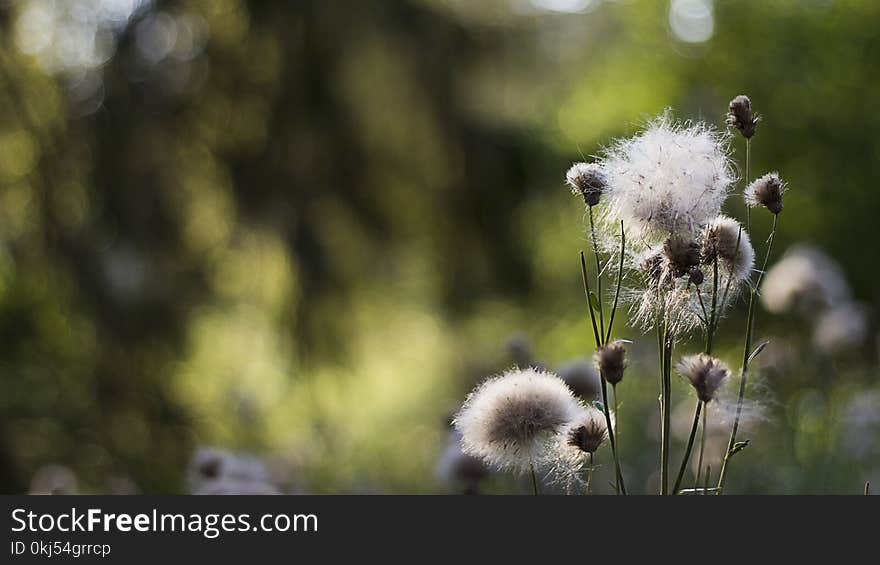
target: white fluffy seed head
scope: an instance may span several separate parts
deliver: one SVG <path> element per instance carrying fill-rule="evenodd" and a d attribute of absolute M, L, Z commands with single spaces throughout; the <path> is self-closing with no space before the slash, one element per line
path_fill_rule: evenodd
<path fill-rule="evenodd" d="M 704 123 L 674 123 L 667 112 L 651 121 L 646 129 L 631 138 L 620 140 L 607 149 L 600 163 L 605 175 L 607 186 L 603 198 L 606 202 L 604 217 L 609 224 L 615 225 L 618 220 L 623 220 L 634 241 L 659 238 L 664 240 L 670 233 L 695 232 L 718 214 L 735 177 L 728 153 L 728 136 Z"/>
<path fill-rule="evenodd" d="M 574 194 L 582 197 L 587 205 L 591 207 L 599 203 L 601 196 L 604 191 L 606 184 L 605 175 L 600 165 L 581 162 L 572 165 L 566 175 L 566 181 Z"/>
<path fill-rule="evenodd" d="M 711 266 L 716 258 L 734 282 L 742 282 L 748 280 L 753 269 L 755 253 L 748 234 L 738 221 L 724 215 L 720 215 L 709 223 L 703 231 L 702 240 L 701 259 L 703 264 Z M 711 267 L 707 272 L 711 271 Z"/>
<path fill-rule="evenodd" d="M 486 380 L 470 393 L 454 420 L 454 426 L 462 435 L 463 452 L 476 456 L 497 469 L 523 472 L 544 460 L 547 447 L 559 430 L 576 416 L 581 408 L 573 393 L 563 381 L 553 374 L 529 368 L 511 370 L 499 376 Z"/>
<path fill-rule="evenodd" d="M 782 181 L 777 172 L 771 172 L 755 180 L 746 187 L 743 194 L 746 204 L 751 207 L 764 206 L 773 214 L 779 214 L 783 208 L 783 195 L 787 190 L 787 185 Z"/>
<path fill-rule="evenodd" d="M 729 375 L 730 371 L 724 363 L 709 355 L 701 353 L 683 358 L 676 367 L 677 371 L 688 380 L 695 390 L 699 399 L 704 402 L 710 402 L 714 397 L 717 390 Z"/>
<path fill-rule="evenodd" d="M 761 299 L 767 310 L 776 313 L 788 312 L 795 309 L 809 311 L 819 308 L 825 308 L 841 304 L 848 300 L 850 292 L 847 282 L 838 264 L 824 253 L 813 247 L 805 245 L 798 245 L 791 248 L 780 261 L 767 271 L 760 289 Z"/>
<path fill-rule="evenodd" d="M 813 335 L 813 344 L 825 353 L 832 354 L 850 351 L 864 344 L 868 328 L 868 320 L 865 308 L 856 302 L 845 302 L 826 311 L 819 317 L 816 323 Z"/>
<path fill-rule="evenodd" d="M 590 454 L 596 451 L 607 439 L 607 422 L 603 413 L 591 405 L 579 410 L 569 423 L 562 427 L 545 453 L 545 457 L 541 467 L 546 469 L 549 482 L 562 486 L 569 493 L 582 492 L 585 478 L 584 467 Z M 612 425 L 615 420 L 612 414 Z"/>

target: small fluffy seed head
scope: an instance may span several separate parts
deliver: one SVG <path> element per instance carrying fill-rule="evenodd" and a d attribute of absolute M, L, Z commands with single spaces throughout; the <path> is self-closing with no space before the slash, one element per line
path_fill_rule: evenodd
<path fill-rule="evenodd" d="M 700 247 L 693 239 L 683 236 L 672 236 L 665 241 L 663 248 L 663 253 L 669 272 L 673 278 L 682 277 L 690 273 L 693 267 L 699 266 L 700 262 Z"/>
<path fill-rule="evenodd" d="M 733 170 L 728 154 L 728 137 L 704 123 L 674 123 L 667 113 L 649 123 L 647 128 L 631 138 L 620 140 L 606 150 L 600 164 L 606 176 L 607 187 L 603 195 L 604 203 L 603 218 L 608 225 L 618 226 L 621 219 L 624 223 L 633 241 L 661 240 L 671 233 L 694 232 L 719 213 L 734 177 Z"/>
<path fill-rule="evenodd" d="M 591 207 L 599 203 L 600 198 L 607 184 L 604 172 L 599 165 L 580 162 L 574 164 L 568 171 L 566 177 L 566 181 L 575 195 L 582 196 L 586 204 Z"/>
<path fill-rule="evenodd" d="M 520 472 L 524 472 L 537 462 L 541 461 L 548 442 L 562 427 L 576 416 L 581 408 L 571 391 L 562 380 L 553 374 L 529 368 L 511 370 L 499 376 L 486 380 L 470 393 L 454 420 L 454 426 L 462 436 L 462 446 L 464 453 L 472 455 L 497 468 Z"/>
<path fill-rule="evenodd" d="M 707 354 L 698 354 L 683 358 L 676 367 L 677 371 L 689 381 L 696 391 L 698 398 L 704 402 L 710 402 L 714 397 L 717 390 L 730 373 L 726 365 L 719 360 Z"/>
<path fill-rule="evenodd" d="M 609 383 L 613 385 L 617 384 L 622 380 L 626 366 L 626 351 L 623 342 L 619 341 L 615 341 L 597 349 L 594 355 L 594 363 L 601 376 Z"/>
<path fill-rule="evenodd" d="M 468 494 L 476 494 L 479 489 L 479 482 L 488 475 L 489 471 L 481 460 L 468 454 L 463 453 L 461 446 L 461 437 L 458 432 L 453 431 L 445 448 L 437 462 L 436 471 L 436 477 L 449 486 Z"/>
<path fill-rule="evenodd" d="M 737 95 L 729 104 L 729 109 L 726 120 L 728 126 L 738 129 L 746 139 L 750 139 L 756 132 L 756 128 L 761 119 L 760 116 L 752 112 L 750 100 L 746 95 Z"/>
<path fill-rule="evenodd" d="M 737 221 L 722 214 L 708 224 L 704 230 L 702 238 L 701 255 L 701 260 L 704 265 L 712 265 L 716 259 L 722 264 L 734 281 L 738 282 L 748 280 L 754 265 L 754 249 L 746 232 Z"/>
<path fill-rule="evenodd" d="M 594 453 L 602 444 L 608 436 L 607 423 L 604 414 L 595 408 L 588 406 L 566 429 L 566 438 L 569 445 L 585 453 Z"/>
<path fill-rule="evenodd" d="M 840 267 L 835 261 L 818 249 L 807 245 L 798 245 L 789 249 L 782 259 L 766 272 L 760 291 L 761 301 L 770 312 L 781 313 L 796 309 L 811 312 L 817 308 L 825 308 L 842 304 L 849 299 L 850 289 Z"/>
<path fill-rule="evenodd" d="M 689 281 L 690 283 L 698 286 L 702 284 L 705 278 L 703 273 L 701 269 L 697 267 L 693 267 L 689 274 Z"/>
<path fill-rule="evenodd" d="M 776 172 L 771 172 L 757 179 L 748 185 L 744 192 L 744 198 L 748 206 L 752 207 L 759 206 L 765 206 L 772 214 L 779 214 L 783 208 L 783 195 L 787 189 L 787 185 L 784 183 Z"/>
<path fill-rule="evenodd" d="M 857 348 L 864 344 L 868 329 L 868 319 L 865 308 L 856 302 L 845 302 L 826 311 L 817 320 L 813 335 L 813 342 L 816 347 L 828 354 L 843 353 Z"/>
<path fill-rule="evenodd" d="M 567 384 L 574 394 L 587 402 L 591 402 L 597 399 L 601 390 L 601 383 L 599 374 L 596 368 L 587 360 L 574 360 L 560 366 L 557 371 L 560 378 Z"/>

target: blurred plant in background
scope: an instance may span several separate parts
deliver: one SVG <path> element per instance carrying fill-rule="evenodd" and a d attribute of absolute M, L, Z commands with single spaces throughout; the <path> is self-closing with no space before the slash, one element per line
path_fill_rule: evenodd
<path fill-rule="evenodd" d="M 772 418 L 746 418 L 745 438 L 756 425 L 764 426 L 729 480 L 733 492 L 858 492 L 865 478 L 879 484 L 876 262 L 865 259 L 879 206 L 871 190 L 880 157 L 877 111 L 880 6 L 867 0 L 776 2 L 541 0 L 385 0 L 361 4 L 316 1 L 222 0 L 5 0 L 0 11 L 0 376 L 0 483 L 5 492 L 24 492 L 47 464 L 67 467 L 79 492 L 109 492 L 124 479 L 144 492 L 184 492 L 186 468 L 198 444 L 264 454 L 284 471 L 280 487 L 317 492 L 434 492 L 444 488 L 433 470 L 449 438 L 448 417 L 478 378 L 517 364 L 500 347 L 511 329 L 522 329 L 546 367 L 589 355 L 577 256 L 582 218 L 560 188 L 566 164 L 599 151 L 601 141 L 631 134 L 643 119 L 669 106 L 716 123 L 731 92 L 745 92 L 770 117 L 751 170 L 780 169 L 797 192 L 787 199 L 779 249 L 804 241 L 833 259 L 845 275 L 849 310 L 811 310 L 773 315 L 763 312 L 756 342 L 771 341 L 752 369 L 750 397 L 766 398 Z M 635 342 L 626 379 L 621 384 L 621 443 L 647 459 L 627 461 L 635 492 L 653 490 L 656 397 L 651 369 L 655 344 Z M 736 350 L 735 335 L 720 332 L 718 355 Z M 596 468 L 595 486 L 614 478 L 607 467 Z M 509 490 L 493 475 L 482 491 Z"/>

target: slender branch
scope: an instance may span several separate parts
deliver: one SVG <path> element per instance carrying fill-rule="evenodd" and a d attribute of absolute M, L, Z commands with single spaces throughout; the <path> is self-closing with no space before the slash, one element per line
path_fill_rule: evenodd
<path fill-rule="evenodd" d="M 611 445 L 613 457 L 615 465 L 616 479 L 618 490 L 621 494 L 626 494 L 626 490 L 624 481 L 620 467 L 615 436 L 609 409 L 607 389 L 607 381 L 604 375 L 600 375 L 601 379 L 601 388 L 603 411 L 605 416 L 609 439 Z"/>
<path fill-rule="evenodd" d="M 593 465 L 593 456 L 592 452 L 588 452 L 588 464 L 587 487 L 587 495 L 592 494 L 592 487 Z"/>
<path fill-rule="evenodd" d="M 597 288 L 597 300 L 599 307 L 599 324 L 600 336 L 604 336 L 604 312 L 603 303 L 602 280 L 602 268 L 600 263 L 600 259 L 594 222 L 593 207 L 589 206 L 589 212 L 591 235 L 597 271 L 596 270 Z"/>
<path fill-rule="evenodd" d="M 701 474 L 703 459 L 705 448 L 707 432 L 707 426 L 708 404 L 703 413 L 702 420 L 701 433 L 700 448 L 698 457 L 697 474 L 694 485 L 696 490 L 699 486 L 700 474 Z"/>
<path fill-rule="evenodd" d="M 757 292 L 766 270 L 773 243 L 778 227 L 779 215 L 775 214 L 762 266 L 755 285 L 750 289 L 750 294 L 748 314 L 739 392 L 735 419 L 722 465 L 717 488 L 718 494 L 722 494 L 732 450 L 736 442 L 736 436 L 740 420 L 748 374 L 748 367 L 753 333 Z"/>
<path fill-rule="evenodd" d="M 537 496 L 539 493 L 538 484 L 535 471 L 534 464 L 530 461 L 530 472 L 533 489 L 533 494 Z"/>
<path fill-rule="evenodd" d="M 665 495 L 669 494 L 669 469 L 671 408 L 671 361 L 673 349 L 673 339 L 669 324 L 668 316 L 666 316 L 664 327 L 664 349 L 663 372 L 663 418 L 661 432 L 662 443 L 661 460 L 661 494 Z"/>
<path fill-rule="evenodd" d="M 606 345 L 610 339 L 610 338 L 615 316 L 618 305 L 621 289 L 623 274 L 624 263 L 625 241 L 626 241 L 623 221 L 621 220 L 620 224 L 621 230 L 621 239 L 620 254 L 615 294 L 605 338 Z"/>
<path fill-rule="evenodd" d="M 673 494 L 678 494 L 681 487 L 682 481 L 691 453 L 696 434 L 699 426 L 702 407 L 703 407 L 703 402 L 698 399 L 696 407 L 691 431 L 688 439 L 686 448 L 676 480 L 673 490 Z"/>
<path fill-rule="evenodd" d="M 590 296 L 590 292 L 589 281 L 584 253 L 581 250 L 580 256 L 584 286 L 588 309 L 590 316 L 597 348 L 601 347 L 602 343 L 601 337 L 597 326 L 594 312 Z"/>

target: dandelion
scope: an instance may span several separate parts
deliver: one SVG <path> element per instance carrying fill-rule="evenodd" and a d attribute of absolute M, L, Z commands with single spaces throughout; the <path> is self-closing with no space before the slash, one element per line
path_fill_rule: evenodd
<path fill-rule="evenodd" d="M 748 280 L 754 265 L 754 250 L 749 237 L 738 221 L 729 217 L 721 215 L 708 224 L 704 230 L 702 238 L 701 260 L 704 265 L 712 265 L 716 259 L 724 266 L 729 276 L 736 282 Z"/>
<path fill-rule="evenodd" d="M 606 417 L 601 411 L 591 406 L 580 410 L 574 419 L 564 426 L 556 436 L 556 442 L 547 453 L 548 476 L 552 482 L 563 486 L 567 492 L 571 492 L 583 486 L 583 467 L 587 463 L 586 483 L 587 491 L 592 492 L 593 455 L 609 437 Z"/>
<path fill-rule="evenodd" d="M 731 127 L 737 128 L 747 140 L 754 136 L 757 125 L 761 120 L 760 116 L 752 112 L 750 100 L 747 95 L 737 95 L 729 104 L 729 109 L 726 120 L 727 124 Z"/>
<path fill-rule="evenodd" d="M 689 274 L 692 269 L 700 264 L 700 246 L 692 239 L 688 237 L 678 236 L 673 236 L 666 240 L 663 247 L 663 253 L 665 260 L 665 265 L 670 277 L 675 278 L 682 277 Z"/>
<path fill-rule="evenodd" d="M 462 435 L 463 452 L 479 458 L 492 467 L 517 472 L 534 471 L 534 465 L 541 460 L 549 439 L 577 415 L 580 405 L 564 382 L 553 374 L 529 368 L 511 370 L 499 376 L 486 380 L 470 393 L 454 420 L 454 426 Z"/>
<path fill-rule="evenodd" d="M 784 183 L 776 172 L 771 172 L 757 179 L 748 185 L 744 192 L 744 199 L 749 207 L 763 206 L 776 216 L 783 210 L 783 196 L 787 189 L 787 185 Z"/>
<path fill-rule="evenodd" d="M 588 402 L 591 402 L 597 399 L 601 391 L 600 375 L 595 367 L 589 362 L 585 360 L 574 360 L 560 366 L 557 371 L 558 375 L 569 387 L 573 391 L 575 395 Z"/>
<path fill-rule="evenodd" d="M 568 425 L 564 435 L 568 445 L 573 447 L 585 453 L 593 454 L 602 444 L 608 438 L 608 430 L 606 420 L 603 413 L 596 409 L 591 407 L 586 409 L 580 414 L 578 418 Z"/>
<path fill-rule="evenodd" d="M 693 232 L 717 215 L 734 179 L 733 171 L 728 154 L 728 137 L 703 122 L 681 124 L 673 122 L 667 113 L 654 119 L 645 130 L 633 137 L 618 141 L 607 150 L 600 163 L 607 182 L 604 197 L 608 204 L 604 211 L 607 224 L 616 226 L 619 219 L 634 228 L 640 240 L 657 237 L 666 238 L 670 233 Z"/>
<path fill-rule="evenodd" d="M 723 362 L 709 355 L 701 353 L 683 358 L 676 367 L 677 371 L 688 380 L 695 390 L 700 401 L 707 403 L 713 400 L 716 392 L 726 378 L 730 375 L 730 371 Z"/>
<path fill-rule="evenodd" d="M 609 383 L 614 387 L 622 380 L 625 368 L 626 368 L 625 349 L 623 342 L 619 341 L 614 341 L 597 349 L 594 355 L 594 363 L 601 376 Z"/>
<path fill-rule="evenodd" d="M 601 196 L 606 186 L 606 179 L 604 173 L 599 165 L 580 162 L 574 164 L 568 171 L 566 177 L 566 181 L 575 195 L 582 196 L 587 206 L 592 207 L 598 204 Z"/>
<path fill-rule="evenodd" d="M 760 290 L 761 300 L 768 311 L 776 313 L 782 313 L 794 310 L 812 311 L 818 308 L 827 308 L 847 301 L 850 294 L 849 287 L 838 263 L 819 250 L 809 245 L 799 245 L 793 247 L 767 272 Z"/>
<path fill-rule="evenodd" d="M 821 351 L 830 354 L 851 350 L 863 344 L 868 331 L 868 322 L 865 307 L 853 302 L 845 302 L 826 311 L 818 319 L 813 334 L 813 342 Z"/>

